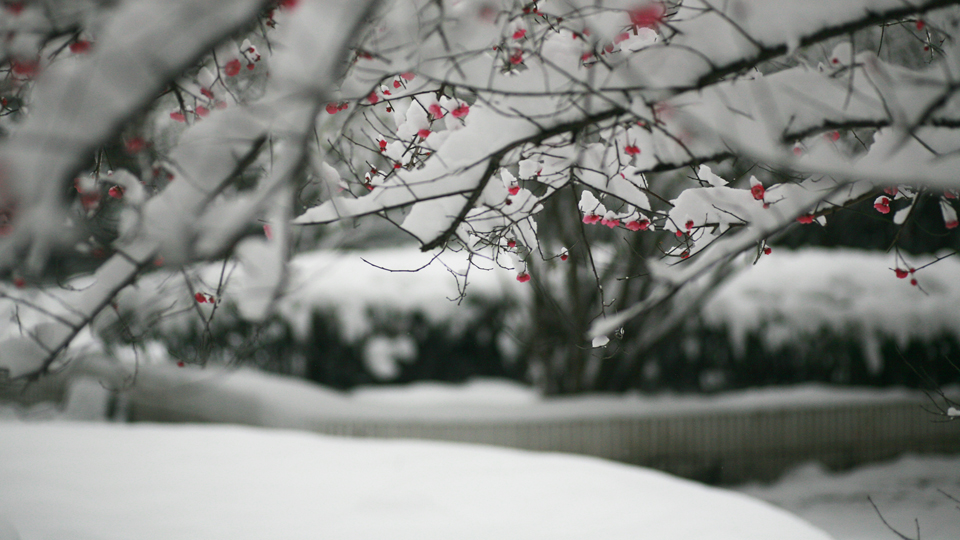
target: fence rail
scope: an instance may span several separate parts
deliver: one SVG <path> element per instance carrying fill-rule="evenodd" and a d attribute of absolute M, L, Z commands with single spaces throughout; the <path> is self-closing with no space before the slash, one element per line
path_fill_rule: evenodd
<path fill-rule="evenodd" d="M 469 420 L 444 418 L 400 419 L 329 418 L 321 417 L 303 419 L 297 427 L 324 434 L 355 437 L 406 438 L 467 442 L 541 451 L 569 452 L 651 467 L 681 476 L 712 483 L 734 483 L 749 480 L 772 480 L 792 466 L 813 459 L 838 469 L 895 457 L 904 453 L 960 453 L 960 422 L 945 422 L 921 408 L 917 400 L 905 399 L 857 404 L 814 404 L 755 410 L 735 410 L 640 413 L 634 416 L 620 414 L 583 418 L 481 418 Z M 135 400 L 128 410 L 133 421 L 226 421 L 280 427 L 253 413 L 230 419 L 211 417 L 169 401 Z"/>

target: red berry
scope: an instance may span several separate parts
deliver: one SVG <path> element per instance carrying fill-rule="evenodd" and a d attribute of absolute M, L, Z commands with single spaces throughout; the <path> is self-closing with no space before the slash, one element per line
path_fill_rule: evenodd
<path fill-rule="evenodd" d="M 207 302 L 207 298 L 205 294 L 201 292 L 197 292 L 194 296 L 196 302 L 199 303 L 205 303 Z"/>
<path fill-rule="evenodd" d="M 468 114 L 470 109 L 468 105 L 463 104 L 451 111 L 451 115 L 455 118 L 460 118 L 464 117 Z"/>
<path fill-rule="evenodd" d="M 802 224 L 809 224 L 813 222 L 814 220 L 814 216 L 812 215 L 806 215 L 802 216 L 799 216 L 796 221 Z"/>
<path fill-rule="evenodd" d="M 960 224 L 957 220 L 952 220 L 954 221 L 949 221 L 945 223 L 945 227 L 948 229 L 953 229 L 958 227 L 958 224 Z"/>
<path fill-rule="evenodd" d="M 241 69 L 242 65 L 239 59 L 234 59 L 226 63 L 224 67 L 224 74 L 229 77 L 233 77 L 239 74 Z"/>
<path fill-rule="evenodd" d="M 910 284 L 913 286 L 917 286 L 918 284 L 917 280 L 915 279 L 911 279 Z"/>
<path fill-rule="evenodd" d="M 768 247 L 766 247 L 763 249 L 763 253 L 766 255 L 770 255 L 772 252 L 772 248 Z"/>
<path fill-rule="evenodd" d="M 507 244 L 508 248 L 515 248 L 517 244 L 516 245 L 516 241 L 511 239 L 512 240 L 508 240 Z"/>
<path fill-rule="evenodd" d="M 143 138 L 139 137 L 134 137 L 127 140 L 124 145 L 126 153 L 135 154 L 140 152 L 146 147 L 146 143 Z"/>
<path fill-rule="evenodd" d="M 32 77 L 39 72 L 39 62 L 34 60 L 30 61 L 24 61 L 12 60 L 11 63 L 13 73 L 27 78 Z"/>
<path fill-rule="evenodd" d="M 394 80 L 393 83 L 393 85 L 395 89 L 399 89 L 401 86 L 401 84 L 399 80 Z"/>
<path fill-rule="evenodd" d="M 170 113 L 170 118 L 178 122 L 186 122 L 186 118 L 184 114 L 180 111 L 177 111 Z"/>
<path fill-rule="evenodd" d="M 213 99 L 214 95 L 211 90 L 210 90 L 206 88 L 201 88 L 200 91 L 201 94 L 209 99 Z"/>
<path fill-rule="evenodd" d="M 925 26 L 925 21 L 921 19 L 916 20 L 916 28 L 919 32 L 920 31 L 924 30 Z"/>
<path fill-rule="evenodd" d="M 523 61 L 523 55 L 522 51 L 518 51 L 514 53 L 509 57 L 509 62 L 514 65 L 520 65 Z"/>
<path fill-rule="evenodd" d="M 689 250 L 684 250 L 681 254 L 681 258 L 685 259 L 689 257 L 690 255 L 690 254 Z"/>
<path fill-rule="evenodd" d="M 514 40 L 518 40 L 522 39 L 525 35 L 527 31 L 526 29 L 519 29 L 513 33 L 512 37 Z"/>
<path fill-rule="evenodd" d="M 24 278 L 20 277 L 16 277 L 13 281 L 14 286 L 18 289 L 22 289 L 26 287 L 26 282 Z"/>
<path fill-rule="evenodd" d="M 664 20 L 666 13 L 666 8 L 661 2 L 653 2 L 629 11 L 630 20 L 634 27 L 641 28 L 647 28 L 656 29 Z"/>
<path fill-rule="evenodd" d="M 376 92 L 371 92 L 367 98 L 370 104 L 375 104 L 380 100 L 379 96 L 377 96 Z"/>
<path fill-rule="evenodd" d="M 897 278 L 902 279 L 906 278 L 909 274 L 908 271 L 898 268 L 897 267 L 894 271 Z"/>
<path fill-rule="evenodd" d="M 688 231 L 692 229 L 694 226 L 694 222 L 691 220 L 690 220 L 685 223 L 685 227 Z"/>
<path fill-rule="evenodd" d="M 210 111 L 206 107 L 202 106 L 198 106 L 196 109 L 196 114 L 200 117 L 206 117 L 209 115 Z"/>
<path fill-rule="evenodd" d="M 405 80 L 409 81 L 414 79 L 415 78 L 415 74 L 411 72 L 405 72 L 400 74 L 400 77 Z"/>
<path fill-rule="evenodd" d="M 387 141 L 382 139 L 378 141 L 380 151 L 385 151 L 387 146 Z"/>
<path fill-rule="evenodd" d="M 248 63 L 246 67 L 247 67 L 248 70 L 254 70 L 255 68 L 255 64 L 253 63 Z"/>
<path fill-rule="evenodd" d="M 442 109 L 437 103 L 432 103 L 428 108 L 429 113 L 436 119 L 442 118 L 445 114 Z"/>
<path fill-rule="evenodd" d="M 529 274 L 525 272 L 521 272 L 523 273 L 518 274 L 516 278 L 518 282 L 523 283 L 530 281 L 531 278 Z"/>
<path fill-rule="evenodd" d="M 640 150 L 637 146 L 633 145 L 629 145 L 625 146 L 624 151 L 628 156 L 638 155 L 642 152 Z"/>
<path fill-rule="evenodd" d="M 418 136 L 422 139 L 426 139 L 430 136 L 431 132 L 429 129 L 422 129 L 417 132 Z"/>
<path fill-rule="evenodd" d="M 519 192 L 521 187 L 517 186 L 512 186 L 508 188 L 508 193 L 513 196 L 516 196 Z"/>
<path fill-rule="evenodd" d="M 887 214 L 891 211 L 889 204 L 891 200 L 886 197 L 881 196 L 875 203 L 874 206 L 875 209 L 882 214 Z"/>
<path fill-rule="evenodd" d="M 115 185 L 108 189 L 108 194 L 112 197 L 118 199 L 122 199 L 125 189 L 121 186 Z"/>
<path fill-rule="evenodd" d="M 568 254 L 566 253 L 562 253 L 560 256 L 561 261 L 565 261 L 568 260 Z"/>
<path fill-rule="evenodd" d="M 76 54 L 80 54 L 85 53 L 89 51 L 91 47 L 91 42 L 84 40 L 79 40 L 70 44 L 69 49 L 72 53 Z"/>
<path fill-rule="evenodd" d="M 800 156 L 803 154 L 803 150 L 802 147 L 798 146 L 795 146 L 793 149 L 793 154 L 794 152 L 795 156 Z"/>
<path fill-rule="evenodd" d="M 762 185 L 758 183 L 751 187 L 751 194 L 755 200 L 763 200 L 765 195 L 765 189 Z"/>

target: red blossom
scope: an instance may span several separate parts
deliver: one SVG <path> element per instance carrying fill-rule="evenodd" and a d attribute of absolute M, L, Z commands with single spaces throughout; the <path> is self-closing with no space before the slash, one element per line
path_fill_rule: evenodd
<path fill-rule="evenodd" d="M 421 139 L 427 139 L 430 135 L 432 132 L 428 129 L 420 129 L 417 134 Z"/>
<path fill-rule="evenodd" d="M 370 104 L 376 104 L 380 99 L 376 92 L 372 92 L 368 95 L 367 100 L 368 100 Z"/>
<path fill-rule="evenodd" d="M 523 61 L 523 51 L 517 51 L 509 57 L 509 62 L 514 65 L 520 65 Z"/>
<path fill-rule="evenodd" d="M 628 145 L 624 147 L 624 151 L 628 156 L 638 155 L 642 152 L 641 151 L 636 145 Z"/>
<path fill-rule="evenodd" d="M 513 33 L 512 37 L 514 40 L 518 40 L 523 39 L 527 31 L 526 29 L 519 29 Z"/>
<path fill-rule="evenodd" d="M 196 109 L 196 114 L 200 117 L 206 117 L 210 114 L 210 110 L 203 106 L 198 106 Z"/>
<path fill-rule="evenodd" d="M 170 114 L 170 118 L 178 122 L 186 122 L 186 118 L 182 111 L 176 111 L 171 113 Z"/>
<path fill-rule="evenodd" d="M 765 189 L 763 185 L 758 183 L 751 186 L 751 194 L 755 200 L 763 200 L 765 195 Z"/>
<path fill-rule="evenodd" d="M 452 111 L 451 110 L 451 115 L 455 118 L 462 118 L 466 116 L 469 112 L 470 108 L 467 104 L 461 104 L 461 105 Z"/>
<path fill-rule="evenodd" d="M 378 142 L 379 146 L 381 152 L 386 150 L 387 144 L 386 140 L 382 139 L 381 138 Z"/>
<path fill-rule="evenodd" d="M 814 216 L 812 215 L 805 215 L 797 217 L 797 222 L 798 222 L 802 224 L 811 224 L 814 220 Z"/>
<path fill-rule="evenodd" d="M 440 105 L 436 103 L 432 103 L 428 108 L 428 111 L 434 119 L 442 118 L 445 114 Z"/>
<path fill-rule="evenodd" d="M 393 86 L 395 89 L 399 89 L 402 85 L 400 81 L 398 80 L 394 80 L 393 82 Z"/>
<path fill-rule="evenodd" d="M 523 283 L 530 281 L 531 278 L 529 274 L 525 272 L 523 272 L 518 274 L 516 278 L 518 282 Z"/>
<path fill-rule="evenodd" d="M 513 196 L 515 196 L 519 193 L 520 189 L 520 187 L 515 185 L 508 187 L 508 193 Z"/>

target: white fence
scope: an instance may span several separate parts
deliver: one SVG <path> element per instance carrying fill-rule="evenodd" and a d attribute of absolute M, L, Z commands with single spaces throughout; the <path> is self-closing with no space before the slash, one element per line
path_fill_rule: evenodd
<path fill-rule="evenodd" d="M 906 453 L 960 453 L 960 422 L 947 422 L 921 408 L 921 398 L 869 400 L 863 403 L 805 403 L 763 408 L 724 407 L 674 411 L 616 411 L 609 414 L 565 414 L 571 410 L 569 401 L 555 414 L 542 414 L 551 404 L 538 405 L 541 414 L 495 415 L 473 414 L 461 419 L 447 411 L 441 415 L 396 415 L 391 418 L 326 412 L 318 406 L 316 414 L 300 414 L 295 421 L 276 418 L 255 401 L 220 394 L 215 398 L 219 406 L 213 413 L 191 402 L 192 393 L 176 397 L 134 396 L 129 406 L 130 420 L 187 422 L 224 421 L 276 427 L 294 427 L 326 434 L 357 437 L 410 438 L 477 443 L 533 450 L 577 453 L 646 466 L 711 483 L 734 483 L 752 479 L 771 480 L 791 466 L 814 459 L 834 468 L 845 468 Z"/>

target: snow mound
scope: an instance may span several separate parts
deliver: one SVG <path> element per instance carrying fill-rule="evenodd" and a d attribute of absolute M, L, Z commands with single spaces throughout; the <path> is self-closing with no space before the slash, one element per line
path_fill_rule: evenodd
<path fill-rule="evenodd" d="M 744 495 L 708 487 L 649 470 L 582 457 L 430 442 L 353 440 L 302 433 L 237 427 L 124 425 L 51 423 L 34 425 L 4 423 L 0 433 L 0 520 L 15 526 L 22 540 L 65 538 L 164 540 L 176 538 L 230 539 L 416 539 L 504 540 L 573 539 L 633 540 L 637 538 L 739 540 L 828 540 L 829 536 L 783 510 Z"/>

